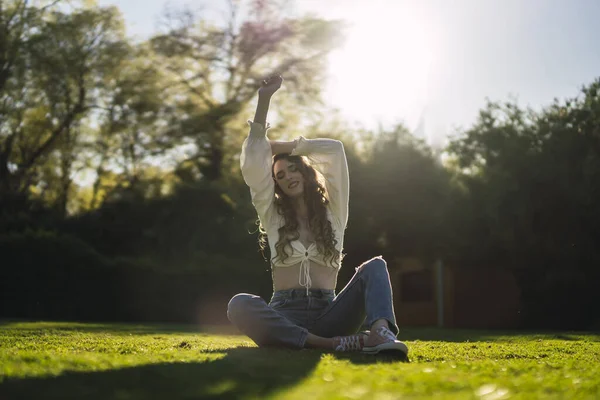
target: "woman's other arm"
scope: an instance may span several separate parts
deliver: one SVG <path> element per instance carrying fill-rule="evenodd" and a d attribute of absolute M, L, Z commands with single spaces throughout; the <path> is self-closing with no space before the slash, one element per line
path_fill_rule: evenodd
<path fill-rule="evenodd" d="M 330 207 L 335 217 L 337 218 L 341 228 L 345 229 L 348 219 L 349 189 L 349 183 L 348 166 L 343 144 L 341 141 L 327 138 L 311 139 L 307 139 L 302 136 L 295 141 L 295 147 L 292 155 L 297 155 L 306 156 L 311 164 L 324 178 L 330 202 Z"/>
<path fill-rule="evenodd" d="M 296 145 L 296 141 L 276 141 L 270 140 L 269 142 L 271 146 L 272 152 L 275 156 L 275 154 L 286 153 L 292 153 Z"/>

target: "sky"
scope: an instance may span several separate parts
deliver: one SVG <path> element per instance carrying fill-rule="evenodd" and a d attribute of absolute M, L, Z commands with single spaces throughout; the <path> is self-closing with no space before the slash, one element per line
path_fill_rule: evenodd
<path fill-rule="evenodd" d="M 348 120 L 367 127 L 388 126 L 401 122 L 433 145 L 443 145 L 447 136 L 471 125 L 488 97 L 492 101 L 516 100 L 522 107 L 529 106 L 537 109 L 552 102 L 554 98 L 563 99 L 577 96 L 581 87 L 600 77 L 600 22 L 600 0 L 295 0 L 294 11 L 300 14 L 310 12 L 329 19 L 344 19 L 349 25 L 345 45 L 330 55 L 328 74 L 328 85 L 323 92 L 326 101 L 341 112 Z M 126 22 L 128 35 L 139 38 L 147 37 L 156 31 L 158 19 L 167 4 L 177 7 L 181 5 L 202 6 L 207 10 L 223 8 L 225 0 L 190 1 L 171 0 L 97 0 L 100 5 L 117 5 L 122 12 Z"/>

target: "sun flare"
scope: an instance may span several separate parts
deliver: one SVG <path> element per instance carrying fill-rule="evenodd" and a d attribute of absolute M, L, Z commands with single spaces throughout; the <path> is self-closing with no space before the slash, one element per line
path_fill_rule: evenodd
<path fill-rule="evenodd" d="M 427 103 L 428 78 L 435 51 L 432 34 L 427 25 L 417 13 L 403 7 L 393 7 L 389 4 L 385 7 L 372 7 L 354 10 L 352 15 L 349 19 L 350 25 L 344 47 L 332 54 L 330 61 L 330 101 L 349 117 L 356 116 L 362 119 L 366 117 L 385 123 L 403 121 L 412 126 L 417 123 Z"/>

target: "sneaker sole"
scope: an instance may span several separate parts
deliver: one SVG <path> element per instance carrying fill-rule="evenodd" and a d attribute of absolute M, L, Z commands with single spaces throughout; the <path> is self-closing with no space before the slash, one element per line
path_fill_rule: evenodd
<path fill-rule="evenodd" d="M 377 346 L 369 347 L 363 347 L 362 352 L 366 354 L 371 354 L 373 355 L 378 354 L 395 355 L 393 356 L 408 357 L 408 350 L 407 346 L 403 343 L 397 343 L 393 342 L 391 343 L 384 343 Z"/>

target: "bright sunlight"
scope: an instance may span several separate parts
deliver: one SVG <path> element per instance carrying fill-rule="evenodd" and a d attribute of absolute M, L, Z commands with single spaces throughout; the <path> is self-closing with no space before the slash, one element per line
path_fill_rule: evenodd
<path fill-rule="evenodd" d="M 399 122 L 399 118 L 413 129 L 421 117 L 427 102 L 428 78 L 436 49 L 434 33 L 419 9 L 414 5 L 403 4 L 401 5 L 383 1 L 372 1 L 368 7 L 364 2 L 343 17 L 350 22 L 345 46 L 331 55 L 329 71 L 331 83 L 327 95 L 330 101 L 351 119 L 376 120 L 385 124 Z"/>

